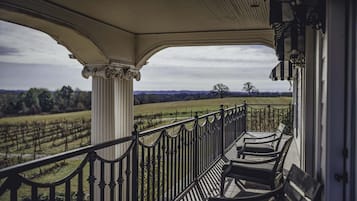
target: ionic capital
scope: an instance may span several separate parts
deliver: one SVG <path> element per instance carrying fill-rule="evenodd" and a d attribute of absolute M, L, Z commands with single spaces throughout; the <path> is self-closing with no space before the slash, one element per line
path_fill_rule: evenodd
<path fill-rule="evenodd" d="M 124 64 L 118 63 L 113 63 L 113 62 L 109 64 L 91 64 L 85 65 L 85 66 L 82 71 L 82 76 L 87 79 L 91 76 L 94 77 L 101 77 L 105 79 L 111 79 L 116 78 L 129 80 L 134 79 L 138 81 L 140 80 L 141 76 L 139 69 L 138 69 L 131 65 Z"/>

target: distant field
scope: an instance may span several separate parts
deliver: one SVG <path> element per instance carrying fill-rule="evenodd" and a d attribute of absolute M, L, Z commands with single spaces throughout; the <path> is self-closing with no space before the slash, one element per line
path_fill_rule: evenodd
<path fill-rule="evenodd" d="M 171 102 L 157 103 L 138 105 L 134 107 L 135 114 L 148 114 L 156 112 L 169 113 L 191 111 L 195 112 L 196 111 L 214 110 L 218 110 L 221 104 L 229 107 L 236 105 L 243 104 L 244 100 L 246 100 L 247 104 L 287 104 L 291 103 L 291 97 L 271 97 L 273 98 L 267 97 L 227 97 L 229 98 L 217 99 L 209 99 L 197 100 L 183 101 Z"/>
<path fill-rule="evenodd" d="M 67 119 L 65 120 L 85 119 L 90 119 L 90 111 L 82 111 L 78 112 L 62 113 L 57 114 L 37 115 L 29 115 L 16 117 L 12 117 L 0 118 L 0 124 L 13 123 L 22 123 L 34 121 L 53 121 Z"/>
<path fill-rule="evenodd" d="M 220 105 L 222 104 L 228 107 L 241 104 L 246 100 L 247 104 L 288 104 L 292 101 L 290 97 L 227 97 L 229 98 L 217 99 L 208 99 L 198 100 L 182 101 L 170 102 L 156 103 L 137 105 L 134 107 L 134 111 L 135 115 L 141 115 L 157 113 L 166 113 L 185 112 L 190 112 L 203 111 L 210 110 L 208 111 L 218 110 Z M 0 124 L 13 123 L 20 123 L 32 121 L 50 121 L 66 119 L 68 120 L 81 119 L 90 119 L 90 111 L 82 111 L 80 112 L 76 112 L 56 114 L 42 115 L 37 115 L 14 117 L 4 118 L 0 118 Z"/>

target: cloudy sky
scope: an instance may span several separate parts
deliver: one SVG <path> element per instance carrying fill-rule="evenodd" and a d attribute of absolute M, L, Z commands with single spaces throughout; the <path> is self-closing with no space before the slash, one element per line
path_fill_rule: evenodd
<path fill-rule="evenodd" d="M 244 82 L 250 81 L 261 91 L 289 91 L 289 85 L 287 81 L 278 81 L 274 82 L 268 79 L 272 67 L 276 65 L 277 61 L 273 49 L 263 46 L 251 45 L 253 46 L 244 45 L 246 46 L 221 46 L 199 47 L 175 47 L 162 50 L 149 59 L 148 64 L 142 68 L 142 79 L 134 84 L 135 90 L 210 90 L 215 83 L 224 83 L 233 91 L 237 91 L 241 90 Z M 41 32 L 17 25 L 1 21 L 0 22 L 0 89 L 27 89 L 33 87 L 43 87 L 53 90 L 59 88 L 64 85 L 70 85 L 74 88 L 79 88 L 83 90 L 91 90 L 91 81 L 81 77 L 82 66 L 75 60 L 68 58 L 69 51 L 62 46 L 57 44 L 51 37 Z"/>

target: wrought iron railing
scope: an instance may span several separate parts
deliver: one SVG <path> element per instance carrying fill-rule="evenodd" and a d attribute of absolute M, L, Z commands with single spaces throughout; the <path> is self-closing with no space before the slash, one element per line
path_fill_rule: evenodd
<path fill-rule="evenodd" d="M 177 200 L 192 188 L 199 178 L 214 164 L 218 161 L 221 157 L 247 129 L 263 131 L 267 131 L 277 126 L 287 112 L 282 112 L 282 106 L 276 109 L 271 106 L 267 107 L 249 107 L 245 104 L 226 109 L 222 105 L 219 111 L 192 118 L 172 124 L 139 133 L 136 128 L 130 136 L 96 145 L 92 145 L 52 156 L 43 158 L 0 170 L 0 200 L 92 200 L 140 200 L 144 201 L 163 200 Z M 52 183 L 51 178 L 31 179 L 27 176 L 40 167 L 51 166 L 65 160 L 69 164 L 76 164 L 74 170 Z M 103 153 L 110 153 L 114 156 L 121 154 L 116 158 L 103 158 Z M 55 178 L 63 173 L 52 174 Z M 268 118 L 263 121 L 263 117 Z M 39 182 L 44 180 L 48 182 Z M 264 112 L 264 116 L 260 113 Z"/>
<path fill-rule="evenodd" d="M 221 110 L 198 117 L 197 115 L 193 118 L 139 133 L 135 130 L 130 136 L 96 145 L 92 145 L 52 156 L 43 158 L 0 170 L 0 200 L 92 200 L 172 200 L 176 199 L 189 189 L 208 168 L 223 155 L 225 151 L 245 130 L 246 105 L 241 105 L 235 107 Z M 26 177 L 35 169 L 55 164 L 64 160 L 69 163 L 79 163 L 70 174 L 56 181 L 40 182 Z M 118 150 L 124 150 L 120 157 L 114 159 L 102 158 L 102 152 L 114 153 Z"/>
<path fill-rule="evenodd" d="M 292 105 L 288 104 L 248 104 L 247 107 L 247 130 L 251 131 L 262 132 L 273 132 L 278 126 L 281 121 L 289 128 L 290 132 L 293 124 L 293 112 Z"/>

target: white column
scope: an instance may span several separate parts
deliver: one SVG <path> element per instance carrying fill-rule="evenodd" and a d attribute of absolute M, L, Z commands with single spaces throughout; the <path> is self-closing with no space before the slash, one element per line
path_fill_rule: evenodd
<path fill-rule="evenodd" d="M 114 81 L 114 108 L 115 130 L 115 138 L 119 138 L 131 135 L 133 130 L 134 120 L 134 107 L 133 109 L 134 104 L 133 83 L 133 79 L 123 79 L 116 78 Z M 119 156 L 125 151 L 127 146 L 121 146 L 120 149 L 116 149 L 116 155 Z"/>
<path fill-rule="evenodd" d="M 133 129 L 134 115 L 133 106 L 134 102 L 133 91 L 133 79 L 140 80 L 140 71 L 131 66 L 115 63 L 110 64 L 96 65 L 89 65 L 84 68 L 82 72 L 83 77 L 87 78 L 91 76 L 93 77 L 92 103 L 92 144 L 96 144 L 102 142 L 131 135 Z"/>
<path fill-rule="evenodd" d="M 91 130 L 91 144 L 98 144 L 115 138 L 115 121 L 114 108 L 115 110 L 114 103 L 114 83 L 112 79 L 105 79 L 101 77 L 93 76 L 92 81 L 92 105 L 91 118 L 92 116 L 91 125 L 92 125 Z M 108 156 L 107 154 L 104 155 Z"/>
<path fill-rule="evenodd" d="M 97 144 L 114 139 L 115 135 L 114 102 L 114 87 L 112 79 L 106 79 L 101 77 L 93 76 L 92 81 L 92 109 L 91 114 L 92 120 L 91 135 L 91 144 Z M 95 200 L 100 200 L 100 190 L 98 186 L 100 179 L 100 165 L 97 161 L 95 164 L 95 175 L 96 179 L 95 186 Z M 97 154 L 106 159 L 115 159 L 115 151 L 114 147 L 97 151 Z M 107 184 L 110 179 L 109 167 L 105 167 L 105 178 Z M 106 189 L 106 194 L 109 195 L 109 189 Z"/>
<path fill-rule="evenodd" d="M 134 104 L 133 89 L 133 79 L 140 80 L 140 72 L 136 69 L 130 66 L 114 63 L 110 64 L 98 65 L 89 65 L 84 68 L 82 72 L 83 77 L 87 78 L 92 75 L 92 126 L 91 143 L 95 144 L 132 135 L 134 121 L 133 104 Z M 103 158 L 110 160 L 120 157 L 127 150 L 129 143 L 128 144 L 115 146 L 96 152 Z M 98 183 L 100 180 L 100 167 L 98 162 L 95 166 L 96 170 L 95 173 L 96 179 L 95 200 L 99 200 L 99 192 Z M 110 174 L 109 165 L 106 165 L 105 170 L 106 189 L 105 194 L 106 200 L 109 200 L 109 189 L 108 184 L 110 180 Z M 127 185 L 127 181 L 125 181 L 123 185 L 123 194 Z M 126 161 L 124 161 L 123 167 L 126 167 Z M 119 175 L 114 175 L 116 179 Z M 125 172 L 123 172 L 123 176 L 125 177 Z"/>

